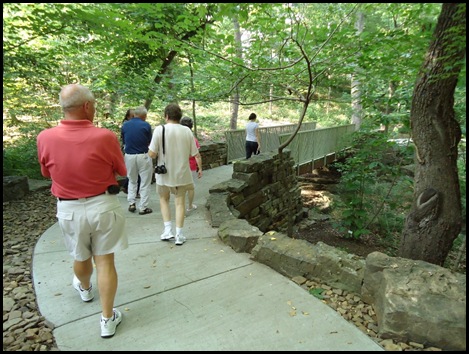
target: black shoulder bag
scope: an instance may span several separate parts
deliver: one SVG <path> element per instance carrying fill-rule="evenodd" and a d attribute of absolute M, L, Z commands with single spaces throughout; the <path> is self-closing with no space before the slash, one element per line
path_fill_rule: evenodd
<path fill-rule="evenodd" d="M 166 166 L 164 161 L 162 165 L 158 165 L 158 163 L 155 168 L 155 173 L 158 174 L 166 174 L 167 172 Z M 165 153 L 165 127 L 163 124 L 162 128 L 163 130 L 162 139 L 163 145 L 162 143 L 163 149 L 163 156 Z"/>

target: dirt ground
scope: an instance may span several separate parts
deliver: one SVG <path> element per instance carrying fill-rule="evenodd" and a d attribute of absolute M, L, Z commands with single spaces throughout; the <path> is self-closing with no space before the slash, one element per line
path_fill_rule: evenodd
<path fill-rule="evenodd" d="M 329 220 L 317 221 L 312 227 L 304 229 L 300 229 L 297 235 L 299 239 L 302 239 L 314 244 L 320 241 L 331 246 L 341 249 L 349 253 L 355 254 L 359 256 L 365 257 L 370 253 L 377 251 L 387 254 L 391 251 L 391 249 L 380 244 L 380 240 L 372 236 L 365 236 L 359 240 L 355 240 L 350 238 L 346 238 L 334 228 Z"/>

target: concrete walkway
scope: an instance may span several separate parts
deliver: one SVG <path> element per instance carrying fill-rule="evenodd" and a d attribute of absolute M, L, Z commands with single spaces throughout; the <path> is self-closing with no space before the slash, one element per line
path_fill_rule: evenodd
<path fill-rule="evenodd" d="M 59 226 L 55 224 L 42 235 L 35 248 L 33 258 L 33 280 L 40 312 L 49 321 L 55 325 L 54 334 L 59 349 L 63 351 L 136 351 L 177 351 L 181 350 L 228 351 L 383 351 L 382 347 L 326 305 L 293 282 L 265 265 L 250 260 L 249 255 L 236 253 L 218 239 L 217 229 L 210 226 L 205 204 L 211 186 L 232 178 L 232 164 L 205 171 L 201 180 L 197 181 L 195 203 L 199 208 L 186 217 L 184 229 L 188 241 L 182 246 L 175 246 L 173 242 L 163 242 L 159 239 L 163 226 L 157 194 L 153 184 L 150 205 L 154 213 L 146 215 L 127 213 L 126 194 L 120 193 L 119 197 L 126 211 L 129 248 L 116 254 L 116 265 L 119 277 L 119 286 L 114 305 L 123 313 L 123 320 L 112 339 L 101 339 L 99 320 L 101 311 L 98 293 L 91 303 L 84 303 L 72 286 L 72 258 L 65 250 Z M 92 281 L 96 290 L 96 274 L 93 274 Z"/>

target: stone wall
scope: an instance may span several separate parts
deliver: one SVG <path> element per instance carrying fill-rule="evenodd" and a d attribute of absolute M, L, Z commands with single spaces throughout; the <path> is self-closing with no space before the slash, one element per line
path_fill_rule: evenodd
<path fill-rule="evenodd" d="M 287 228 L 288 215 L 294 215 L 295 224 L 308 214 L 302 211 L 301 192 L 297 185 L 296 176 L 289 150 L 282 157 L 274 153 L 255 156 L 248 160 L 234 161 L 232 179 L 219 183 L 208 190 L 210 194 L 206 205 L 210 212 L 211 226 L 219 228 L 218 235 L 221 240 L 232 247 L 236 252 L 246 252 L 251 254 L 251 259 L 267 265 L 282 274 L 291 277 L 301 276 L 313 280 L 318 279 L 325 284 L 357 294 L 361 293 L 364 301 L 372 305 L 378 316 L 378 335 L 384 339 L 389 338 L 399 342 L 416 342 L 428 347 L 446 350 L 466 350 L 466 275 L 453 274 L 444 268 L 418 261 L 389 257 L 383 254 L 371 253 L 366 260 L 322 243 L 314 245 L 302 240 L 293 239 L 282 233 Z"/>
<path fill-rule="evenodd" d="M 217 193 L 223 195 L 222 199 L 226 200 L 231 213 L 235 218 L 247 220 L 249 224 L 256 227 L 264 233 L 271 230 L 287 232 L 289 219 L 294 224 L 302 220 L 307 214 L 303 209 L 301 197 L 301 191 L 298 184 L 294 167 L 294 161 L 290 155 L 290 151 L 286 149 L 281 156 L 277 151 L 254 156 L 246 160 L 241 160 L 233 162 L 233 174 L 231 180 L 218 184 L 211 189 L 210 193 Z"/>
<path fill-rule="evenodd" d="M 199 151 L 201 155 L 202 159 L 202 170 L 206 170 L 225 165 L 227 164 L 227 147 L 225 143 L 209 142 L 211 143 L 201 143 Z"/>

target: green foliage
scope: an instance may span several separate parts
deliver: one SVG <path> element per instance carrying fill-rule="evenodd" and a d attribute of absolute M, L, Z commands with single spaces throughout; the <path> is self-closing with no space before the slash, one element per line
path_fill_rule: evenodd
<path fill-rule="evenodd" d="M 5 3 L 3 27 L 4 71 L 4 126 L 19 124 L 15 117 L 41 117 L 41 122 L 56 122 L 62 115 L 56 101 L 61 85 L 73 82 L 80 82 L 91 87 L 98 101 L 96 124 L 119 133 L 123 115 L 127 108 L 150 102 L 149 122 L 154 125 L 161 123 L 161 112 L 169 101 L 179 101 L 187 114 L 192 111 L 188 104 L 195 100 L 197 133 L 204 139 L 223 140 L 223 132 L 230 126 L 232 95 L 237 92 L 240 98 L 240 129 L 251 111 L 256 111 L 261 119 L 265 117 L 277 122 L 297 122 L 303 107 L 299 97 L 305 95 L 311 79 L 313 86 L 305 121 L 317 121 L 320 127 L 341 125 L 350 121 L 350 75 L 354 73 L 361 84 L 361 99 L 365 114 L 363 124 L 365 128 L 374 129 L 380 124 L 388 125 L 395 135 L 409 131 L 409 113 L 415 79 L 442 4 L 378 3 L 362 4 L 288 3 L 84 3 Z M 349 173 L 357 173 L 355 194 L 365 190 L 360 184 L 360 178 L 372 178 L 382 168 L 363 157 Z M 455 96 L 456 117 L 465 135 L 465 66 Z M 236 15 L 242 35 L 242 60 L 238 57 L 234 38 L 233 19 Z M 359 11 L 366 15 L 365 29 L 359 37 L 355 30 L 356 15 Z M 367 210 L 369 201 L 357 194 L 352 210 Z M 170 53 L 176 54 L 166 72 L 162 70 Z M 367 225 L 357 221 L 356 233 Z M 8 161 L 12 168 L 17 157 Z M 193 78 L 190 71 L 189 58 L 192 64 Z"/>
<path fill-rule="evenodd" d="M 342 175 L 339 186 L 341 198 L 335 205 L 340 221 L 336 226 L 346 237 L 360 239 L 363 235 L 372 234 L 374 227 L 382 234 L 399 232 L 403 224 L 400 223 L 412 199 L 412 184 L 411 179 L 405 176 L 400 168 L 404 162 L 411 162 L 412 149 L 388 141 L 386 134 L 379 133 L 355 132 L 352 136 L 351 149 L 344 161 L 335 164 Z"/>
<path fill-rule="evenodd" d="M 335 112 L 330 108 L 335 105 L 350 106 L 350 75 L 359 64 L 363 106 L 376 125 L 382 122 L 393 124 L 406 117 L 417 70 L 439 8 L 438 4 L 323 4 L 246 3 L 242 4 L 172 3 L 122 3 L 70 4 L 48 3 L 19 4 L 5 3 L 4 11 L 4 111 L 16 111 L 16 115 L 47 113 L 56 102 L 58 91 L 64 83 L 79 82 L 89 85 L 101 103 L 98 107 L 99 113 L 114 116 L 120 105 L 133 106 L 150 101 L 159 111 L 170 101 L 196 100 L 198 104 L 228 102 L 235 91 L 240 94 L 240 103 L 246 107 L 273 99 L 283 103 L 276 105 L 289 111 L 302 109 L 299 96 L 307 93 L 309 69 L 315 92 L 311 96 L 316 104 L 308 109 L 308 120 L 323 120 L 323 126 L 332 126 L 347 120 L 351 115 Z M 233 16 L 238 18 L 243 39 L 243 59 L 238 59 L 233 34 Z M 356 11 L 366 12 L 367 21 L 362 38 L 357 38 L 354 24 Z M 393 97 L 387 98 L 389 82 L 394 83 L 396 89 Z M 287 112 L 273 113 L 271 119 L 287 119 Z M 167 70 L 162 70 L 170 53 L 176 54 Z M 312 64 L 309 68 L 304 60 L 291 65 L 303 56 Z M 189 69 L 189 57 L 192 63 L 193 77 Z M 382 112 L 386 106 L 390 111 Z"/>
<path fill-rule="evenodd" d="M 39 132 L 43 130 L 45 126 L 41 124 L 31 123 L 23 123 L 18 127 L 14 128 L 10 135 L 14 139 L 4 140 L 3 159 L 3 172 L 4 176 L 26 176 L 32 179 L 43 179 L 40 169 L 37 154 L 36 138 Z"/>
<path fill-rule="evenodd" d="M 121 131 L 122 122 L 110 121 L 103 121 L 100 125 L 100 127 L 108 129 L 112 131 L 119 137 L 120 137 Z"/>

